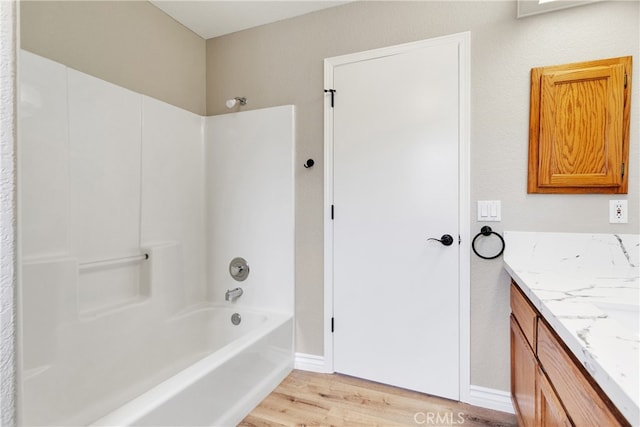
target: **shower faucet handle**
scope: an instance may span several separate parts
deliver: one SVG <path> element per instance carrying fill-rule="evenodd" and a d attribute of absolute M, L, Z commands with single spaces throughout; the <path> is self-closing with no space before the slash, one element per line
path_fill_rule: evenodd
<path fill-rule="evenodd" d="M 250 269 L 248 264 L 246 260 L 240 257 L 236 257 L 230 262 L 229 267 L 229 272 L 232 278 L 237 281 L 244 281 L 250 273 Z"/>

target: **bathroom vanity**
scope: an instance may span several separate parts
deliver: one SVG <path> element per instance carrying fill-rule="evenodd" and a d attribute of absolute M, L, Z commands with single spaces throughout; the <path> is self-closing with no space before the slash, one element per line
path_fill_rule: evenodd
<path fill-rule="evenodd" d="M 636 235 L 506 232 L 505 267 L 512 279 L 510 292 L 511 310 L 511 393 L 520 426 L 623 426 L 640 424 L 639 315 L 640 237 Z"/>

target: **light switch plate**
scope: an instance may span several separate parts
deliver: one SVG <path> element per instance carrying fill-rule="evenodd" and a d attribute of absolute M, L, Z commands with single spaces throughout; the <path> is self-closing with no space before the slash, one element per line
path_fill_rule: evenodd
<path fill-rule="evenodd" d="M 501 200 L 492 200 L 490 201 L 477 201 L 478 212 L 477 221 L 493 222 L 497 222 L 501 221 Z"/>

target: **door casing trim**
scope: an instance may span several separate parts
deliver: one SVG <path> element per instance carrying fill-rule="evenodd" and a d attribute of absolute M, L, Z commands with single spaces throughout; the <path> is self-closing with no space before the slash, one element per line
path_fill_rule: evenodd
<path fill-rule="evenodd" d="M 454 42 L 458 43 L 459 67 L 459 98 L 460 111 L 459 134 L 459 228 L 460 232 L 459 259 L 459 350 L 459 401 L 469 402 L 470 398 L 470 247 L 471 240 L 470 227 L 470 46 L 471 32 L 463 32 L 455 34 L 329 58 L 324 59 L 324 89 L 332 89 L 334 68 L 341 65 L 395 55 L 425 47 Z M 333 316 L 333 222 L 331 215 L 334 183 L 333 170 L 333 110 L 331 106 L 331 93 L 326 93 L 324 105 L 324 200 L 323 204 L 324 232 L 324 297 L 323 326 L 324 348 L 323 352 L 324 372 L 334 373 L 332 320 Z M 339 103 L 339 93 L 335 93 L 337 103 Z"/>

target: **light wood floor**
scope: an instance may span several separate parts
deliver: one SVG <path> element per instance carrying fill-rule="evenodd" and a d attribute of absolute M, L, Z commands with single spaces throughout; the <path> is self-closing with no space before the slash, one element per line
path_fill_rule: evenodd
<path fill-rule="evenodd" d="M 515 415 L 475 407 L 465 404 L 338 374 L 320 374 L 295 370 L 255 409 L 239 425 L 244 427 L 283 426 L 416 426 L 447 426 L 482 427 L 517 426 Z"/>

